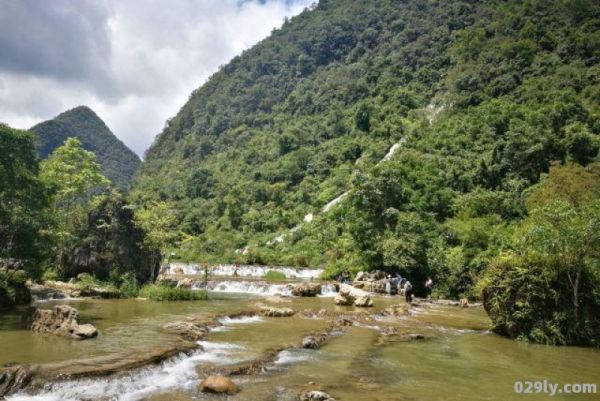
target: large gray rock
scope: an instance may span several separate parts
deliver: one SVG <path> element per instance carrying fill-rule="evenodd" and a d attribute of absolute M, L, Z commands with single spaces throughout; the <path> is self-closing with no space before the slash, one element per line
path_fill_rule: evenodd
<path fill-rule="evenodd" d="M 309 282 L 307 283 L 302 283 L 296 284 L 292 290 L 292 295 L 296 296 L 307 297 L 313 297 L 319 295 L 321 292 L 322 287 L 320 283 L 313 283 Z"/>
<path fill-rule="evenodd" d="M 98 333 L 97 329 L 92 324 L 78 324 L 77 320 L 79 313 L 75 308 L 67 305 L 57 305 L 52 310 L 46 309 L 35 309 L 30 318 L 30 322 L 29 326 L 31 330 L 39 332 L 45 332 L 72 338 L 79 340 L 96 337 Z"/>
<path fill-rule="evenodd" d="M 334 299 L 334 302 L 338 305 L 353 305 L 359 307 L 369 307 L 373 306 L 372 298 L 370 294 L 362 290 L 358 289 L 346 284 L 342 284 L 338 293 Z"/>

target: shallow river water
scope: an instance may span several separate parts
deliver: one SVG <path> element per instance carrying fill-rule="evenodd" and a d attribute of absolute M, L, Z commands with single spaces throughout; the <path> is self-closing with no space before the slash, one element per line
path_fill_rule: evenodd
<path fill-rule="evenodd" d="M 160 401 L 175 400 L 290 401 L 298 399 L 298 394 L 307 389 L 324 390 L 339 401 L 388 400 L 438 401 L 449 400 L 600 400 L 600 395 L 569 395 L 515 394 L 514 381 L 545 380 L 554 383 L 600 383 L 600 351 L 571 347 L 537 346 L 509 340 L 488 332 L 489 321 L 481 308 L 462 309 L 450 306 L 413 307 L 413 315 L 399 318 L 377 318 L 368 323 L 345 328 L 345 332 L 336 334 L 318 350 L 307 350 L 296 347 L 305 334 L 328 327 L 328 320 L 297 316 L 286 318 L 245 317 L 221 319 L 222 326 L 212 331 L 201 344 L 204 349 L 166 361 L 161 364 L 114 377 L 76 380 L 59 383 L 49 383 L 42 389 L 10 395 L 7 400 L 145 400 Z M 80 322 L 95 324 L 100 333 L 98 338 L 79 342 L 50 335 L 29 332 L 20 328 L 21 309 L 0 317 L 0 365 L 55 362 L 104 355 L 132 348 L 142 352 L 152 347 L 177 342 L 178 338 L 159 329 L 163 324 L 200 312 L 227 314 L 245 310 L 256 301 L 269 302 L 256 297 L 211 293 L 209 301 L 160 303 L 140 300 L 94 300 L 66 301 L 80 310 Z M 242 390 L 237 395 L 227 397 L 202 394 L 196 389 L 207 368 L 254 359 L 272 350 L 287 348 L 279 353 L 262 374 L 233 377 Z M 329 297 L 283 299 L 276 305 L 301 310 L 352 311 L 351 307 L 337 307 Z M 383 338 L 380 330 L 391 327 L 403 333 L 422 333 L 427 339 L 406 342 Z M 374 312 L 403 301 L 395 297 L 376 297 Z"/>

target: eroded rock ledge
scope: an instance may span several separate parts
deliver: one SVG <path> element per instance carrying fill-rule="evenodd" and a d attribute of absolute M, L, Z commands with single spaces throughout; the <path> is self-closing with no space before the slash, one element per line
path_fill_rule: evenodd
<path fill-rule="evenodd" d="M 55 363 L 27 365 L 0 368 L 0 398 L 26 388 L 39 389 L 49 382 L 67 380 L 88 377 L 95 377 L 106 376 L 129 371 L 151 365 L 157 364 L 182 353 L 188 354 L 200 346 L 195 343 L 183 341 L 175 345 L 158 347 L 150 349 L 133 349 L 122 352 L 104 356 L 74 360 Z"/>
<path fill-rule="evenodd" d="M 98 336 L 98 330 L 92 324 L 79 324 L 77 320 L 80 313 L 76 309 L 68 305 L 58 305 L 51 309 L 32 309 L 28 318 L 27 326 L 33 331 L 46 333 L 50 333 L 80 340 L 92 338 Z"/>

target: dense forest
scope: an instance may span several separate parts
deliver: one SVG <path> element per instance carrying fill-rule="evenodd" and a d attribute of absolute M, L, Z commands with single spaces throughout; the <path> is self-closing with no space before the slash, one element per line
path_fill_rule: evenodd
<path fill-rule="evenodd" d="M 132 178 L 140 163 L 139 157 L 114 135 L 101 119 L 90 109 L 84 106 L 80 106 L 62 113 L 51 120 L 45 121 L 33 127 L 29 130 L 37 135 L 36 145 L 40 158 L 44 159 L 65 142 L 66 138 L 73 137 L 78 138 L 85 149 L 92 152 L 96 155 L 101 166 L 103 174 L 108 178 L 119 188 L 123 190 L 128 188 Z"/>
<path fill-rule="evenodd" d="M 569 205 L 573 188 L 554 185 L 555 179 L 598 181 L 598 151 L 600 143 L 600 5 L 592 0 L 518 1 L 359 1 L 323 0 L 271 33 L 270 37 L 221 68 L 204 86 L 198 88 L 153 144 L 135 181 L 133 201 L 150 207 L 166 207 L 175 212 L 179 229 L 178 256 L 190 260 L 207 259 L 269 264 L 326 266 L 332 277 L 343 268 L 400 271 L 420 285 L 428 275 L 435 278 L 438 295 L 480 297 L 484 287 L 489 311 L 497 326 L 521 327 L 504 333 L 528 336 L 536 341 L 590 343 L 600 324 L 591 313 L 598 304 L 599 275 L 597 250 L 560 261 L 560 246 L 546 250 L 540 237 L 523 244 L 521 237 L 534 220 L 549 225 L 547 235 L 566 240 L 553 224 L 563 207 L 575 213 L 586 233 L 598 223 L 597 187 L 582 185 L 587 201 L 577 209 Z M 522 293 L 506 278 L 526 265 L 536 265 L 523 280 L 536 276 L 563 283 L 566 297 L 549 300 Z M 547 321 L 514 322 L 523 303 L 551 312 Z M 348 190 L 340 204 L 323 213 L 323 205 Z M 494 303 L 505 296 L 513 305 L 506 310 Z M 566 335 L 563 329 L 570 318 L 579 322 Z M 401 145 L 389 160 L 381 161 L 394 144 Z M 550 191 L 557 202 L 549 204 L 540 194 Z M 598 236 L 590 234 L 585 243 L 597 245 Z"/>

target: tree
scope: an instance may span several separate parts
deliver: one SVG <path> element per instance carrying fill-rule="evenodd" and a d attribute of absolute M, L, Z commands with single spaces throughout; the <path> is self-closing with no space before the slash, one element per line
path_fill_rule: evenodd
<path fill-rule="evenodd" d="M 111 183 L 101 172 L 101 168 L 93 153 L 85 150 L 77 138 L 68 138 L 63 145 L 55 150 L 41 165 L 40 179 L 49 187 L 52 193 L 51 200 L 52 217 L 49 232 L 53 239 L 55 257 L 58 269 L 62 270 L 68 253 L 78 240 L 77 230 L 87 224 L 87 213 L 94 198 L 107 191 Z"/>
<path fill-rule="evenodd" d="M 15 259 L 18 265 L 22 264 L 35 276 L 39 270 L 39 261 L 42 255 L 42 240 L 41 231 L 45 218 L 45 212 L 48 205 L 48 193 L 47 189 L 38 177 L 39 168 L 34 146 L 33 136 L 27 132 L 13 129 L 0 123 L 0 259 Z"/>
<path fill-rule="evenodd" d="M 173 245 L 178 236 L 176 230 L 176 225 L 177 221 L 173 209 L 172 205 L 166 202 L 158 202 L 151 204 L 146 204 L 143 208 L 136 210 L 135 215 L 136 224 L 146 233 L 144 244 L 148 249 L 152 250 L 156 249 L 161 250 Z M 153 281 L 156 277 L 156 266 L 160 261 L 155 252 L 151 252 L 150 261 L 151 280 Z"/>
<path fill-rule="evenodd" d="M 486 309 L 498 330 L 511 336 L 522 336 L 538 342 L 567 344 L 600 345 L 597 340 L 600 336 L 600 318 L 596 315 L 600 304 L 600 173 L 598 166 L 590 165 L 587 169 L 578 165 L 569 164 L 564 166 L 554 165 L 546 178 L 531 191 L 527 200 L 529 215 L 519 226 L 513 239 L 514 251 L 501 255 L 492 264 L 483 290 Z"/>

